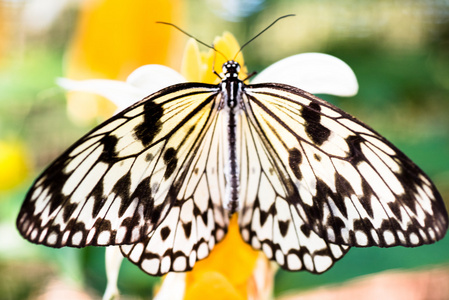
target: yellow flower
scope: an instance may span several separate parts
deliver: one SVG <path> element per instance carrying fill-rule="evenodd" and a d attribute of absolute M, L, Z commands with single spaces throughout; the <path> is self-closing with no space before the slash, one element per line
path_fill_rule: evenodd
<path fill-rule="evenodd" d="M 5 191 L 14 188 L 25 180 L 30 170 L 30 164 L 28 154 L 26 151 L 26 148 L 22 143 L 14 141 L 0 141 L 0 191 Z"/>
<path fill-rule="evenodd" d="M 214 247 L 209 256 L 205 259 L 196 263 L 194 269 L 186 274 L 186 284 L 185 299 L 199 299 L 201 295 L 210 294 L 215 299 L 249 299 L 249 292 L 253 293 L 254 281 L 253 274 L 257 261 L 262 254 L 258 251 L 255 251 L 251 246 L 244 242 L 240 235 L 237 219 L 237 213 L 231 219 L 227 234 L 223 240 Z M 221 295 L 217 298 L 216 295 Z"/>
<path fill-rule="evenodd" d="M 136 68 L 146 64 L 161 64 L 179 69 L 180 55 L 176 49 L 181 49 L 181 35 L 170 28 L 156 23 L 158 21 L 182 23 L 182 19 L 185 9 L 182 0 L 135 0 L 131 2 L 124 2 L 120 0 L 87 0 L 82 2 L 76 33 L 68 54 L 67 73 L 68 78 L 76 79 L 105 78 L 122 80 Z M 94 122 L 96 117 L 103 119 L 110 117 L 116 109 L 114 104 L 100 96 L 89 93 L 79 92 L 71 92 L 68 96 L 68 108 L 69 114 L 74 121 L 80 123 Z"/>
<path fill-rule="evenodd" d="M 188 299 L 270 299 L 275 270 L 262 252 L 253 250 L 251 246 L 245 243 L 239 233 L 238 214 L 235 214 L 230 220 L 228 232 L 224 239 L 215 246 L 208 257 L 196 263 L 192 271 L 184 273 L 171 273 L 167 274 L 155 298 L 159 300 L 168 299 L 173 300 Z M 115 102 L 120 109 L 132 104 L 153 92 L 170 85 L 187 81 L 193 81 L 207 83 L 219 83 L 221 79 L 211 71 L 214 70 L 220 74 L 222 65 L 226 60 L 233 59 L 239 49 L 239 45 L 230 33 L 226 33 L 214 41 L 214 46 L 218 51 L 208 50 L 205 54 L 199 51 L 197 43 L 193 40 L 188 41 L 181 68 L 182 75 L 164 66 L 157 65 L 143 66 L 134 71 L 125 82 L 114 80 L 88 80 L 80 81 L 67 80 L 62 83 L 68 89 L 88 91 L 103 95 Z M 253 79 L 252 82 L 287 82 L 294 86 L 303 87 L 315 93 L 327 93 L 337 95 L 352 95 L 357 91 L 358 85 L 352 70 L 340 60 L 328 55 L 315 53 L 293 55 L 270 66 Z M 108 285 L 104 299 L 109 299 L 118 293 L 116 285 L 121 259 L 120 250 L 116 247 L 108 247 L 106 251 Z M 242 67 L 239 75 L 242 80 L 248 76 L 241 53 L 235 59 Z"/>
<path fill-rule="evenodd" d="M 196 263 L 194 269 L 186 274 L 185 281 L 186 282 L 184 299 L 248 299 L 248 291 L 254 287 L 253 273 L 257 261 L 261 253 L 252 249 L 250 245 L 244 242 L 240 235 L 237 219 L 237 213 L 231 219 L 227 234 L 223 240 L 215 246 L 207 258 Z M 234 58 L 240 47 L 232 34 L 225 32 L 222 37 L 217 37 L 213 44 L 216 49 L 222 53 L 225 57 L 211 49 L 205 53 L 200 52 L 197 44 L 194 40 L 189 41 L 185 50 L 181 70 L 182 75 L 189 81 L 217 84 L 221 79 L 212 71 L 213 67 L 217 73 L 222 73 L 221 67 L 226 61 Z M 235 60 L 243 67 L 240 73 L 241 79 L 245 79 L 247 72 L 242 55 L 240 52 Z"/>
<path fill-rule="evenodd" d="M 198 45 L 193 39 L 189 40 L 184 52 L 184 55 L 181 67 L 181 73 L 188 81 L 215 84 L 219 83 L 222 80 L 212 71 L 214 70 L 218 73 L 222 73 L 222 65 L 227 61 L 233 59 L 239 50 L 240 47 L 234 36 L 230 32 L 225 32 L 222 37 L 217 37 L 214 41 L 213 46 L 221 53 L 218 53 L 211 49 L 207 52 L 200 52 Z M 239 53 L 235 59 L 242 67 L 239 75 L 240 79 L 245 79 L 247 74 L 247 70 L 245 66 L 242 53 Z"/>

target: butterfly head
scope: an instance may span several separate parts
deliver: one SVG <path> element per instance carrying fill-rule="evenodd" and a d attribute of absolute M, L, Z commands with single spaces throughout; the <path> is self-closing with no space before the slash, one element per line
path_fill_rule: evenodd
<path fill-rule="evenodd" d="M 239 63 L 233 60 L 231 60 L 224 63 L 222 68 L 223 72 L 227 79 L 228 78 L 237 78 L 240 71 L 240 67 Z"/>

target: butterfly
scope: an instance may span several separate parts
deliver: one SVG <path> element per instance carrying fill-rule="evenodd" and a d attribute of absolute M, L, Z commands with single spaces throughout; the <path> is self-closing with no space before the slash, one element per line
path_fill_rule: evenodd
<path fill-rule="evenodd" d="M 170 86 L 148 96 L 93 129 L 55 160 L 36 180 L 27 195 L 17 219 L 18 231 L 31 242 L 57 248 L 66 246 L 75 247 L 120 245 L 121 253 L 148 274 L 157 275 L 191 270 L 197 261 L 205 258 L 226 234 L 230 217 L 237 212 L 242 239 L 287 270 L 321 273 L 327 270 L 352 247 L 389 247 L 399 245 L 413 247 L 438 241 L 444 236 L 448 225 L 448 216 L 441 196 L 426 174 L 397 148 L 371 128 L 335 106 L 303 90 L 286 84 L 272 83 L 247 84 L 239 78 L 240 64 L 230 59 L 223 66 L 220 84 L 183 83 Z"/>

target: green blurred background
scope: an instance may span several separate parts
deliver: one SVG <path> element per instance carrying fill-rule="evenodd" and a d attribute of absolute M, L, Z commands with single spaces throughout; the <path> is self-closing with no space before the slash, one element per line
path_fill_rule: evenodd
<path fill-rule="evenodd" d="M 245 48 L 244 55 L 249 70 L 259 71 L 274 62 L 287 56 L 304 52 L 323 52 L 339 57 L 352 67 L 359 81 L 360 89 L 358 94 L 351 98 L 324 97 L 329 101 L 362 120 L 384 135 L 410 157 L 432 178 L 446 202 L 449 197 L 449 1 L 393 0 L 374 1 L 324 0 L 319 1 L 263 0 L 220 1 L 216 0 L 192 0 L 184 2 L 185 14 L 182 27 L 207 43 L 225 30 L 232 32 L 242 44 L 277 17 L 284 14 L 295 13 L 296 17 L 283 21 Z M 97 122 L 81 125 L 71 121 L 67 115 L 65 92 L 55 84 L 55 79 L 65 75 L 65 57 L 79 14 L 79 3 L 75 1 L 46 0 L 31 10 L 32 1 L 0 1 L 0 148 L 0 236 L 0 299 L 34 299 L 51 280 L 62 278 L 98 297 L 103 293 L 106 283 L 103 248 L 69 249 L 57 250 L 31 244 L 21 238 L 15 228 L 15 219 L 26 192 L 32 181 L 47 164 Z M 311 289 L 331 283 L 340 283 L 356 277 L 391 269 L 415 270 L 449 265 L 449 238 L 435 244 L 411 249 L 400 247 L 388 249 L 353 249 L 329 271 L 319 276 L 304 272 L 294 273 L 278 271 L 275 284 L 275 296 L 287 291 Z M 132 264 L 124 261 L 119 280 L 119 288 L 129 299 L 148 298 L 157 279 L 147 276 Z M 54 10 L 54 15 L 47 13 Z"/>

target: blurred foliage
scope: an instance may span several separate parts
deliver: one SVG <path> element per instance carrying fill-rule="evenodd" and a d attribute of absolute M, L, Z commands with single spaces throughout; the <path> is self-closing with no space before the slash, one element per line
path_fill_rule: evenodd
<path fill-rule="evenodd" d="M 242 44 L 275 18 L 283 14 L 296 13 L 298 17 L 285 20 L 257 39 L 243 51 L 249 70 L 259 71 L 271 63 L 286 56 L 308 51 L 324 52 L 337 56 L 349 64 L 356 73 L 360 86 L 358 96 L 347 99 L 326 96 L 326 99 L 367 123 L 398 146 L 432 178 L 446 201 L 449 197 L 449 4 L 445 1 L 356 1 L 312 1 L 274 0 L 258 1 L 250 11 L 234 13 L 231 23 L 225 19 L 230 13 L 215 13 L 225 2 L 189 0 L 186 5 L 188 14 L 186 30 L 207 43 L 225 30 L 232 32 Z M 33 245 L 22 240 L 15 229 L 15 219 L 27 189 L 32 181 L 45 166 L 89 128 L 73 125 L 67 118 L 64 92 L 55 85 L 55 79 L 64 75 L 64 52 L 69 43 L 76 18 L 76 5 L 66 9 L 46 28 L 37 33 L 15 19 L 24 9 L 26 2 L 17 2 L 17 8 L 10 2 L 0 1 L 0 13 L 3 21 L 0 26 L 0 142 L 13 144 L 18 141 L 27 148 L 23 155 L 33 164 L 26 180 L 11 189 L 0 191 L 0 294 L 8 299 L 28 299 L 44 286 L 48 278 L 59 276 L 92 290 L 94 294 L 101 295 L 106 283 L 103 248 L 69 249 L 54 249 Z M 449 263 L 449 238 L 435 244 L 411 249 L 399 247 L 388 249 L 371 248 L 353 249 L 329 271 L 319 276 L 304 272 L 294 273 L 280 271 L 276 278 L 275 293 L 279 294 L 287 290 L 308 289 L 330 283 L 342 282 L 351 278 L 392 268 L 422 268 L 432 265 Z M 124 261 L 119 280 L 119 287 L 124 294 L 148 298 L 157 279 L 146 275 L 129 262 Z"/>

